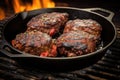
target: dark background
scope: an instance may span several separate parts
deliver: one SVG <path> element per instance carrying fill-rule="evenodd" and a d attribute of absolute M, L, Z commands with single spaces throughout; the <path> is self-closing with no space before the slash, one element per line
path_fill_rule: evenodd
<path fill-rule="evenodd" d="M 92 8 L 97 7 L 106 9 L 114 12 L 115 14 L 114 19 L 113 17 L 113 22 L 118 26 L 116 27 L 120 27 L 120 5 L 118 0 L 53 0 L 56 4 L 56 6 L 66 6 L 70 7 L 83 8 Z"/>
<path fill-rule="evenodd" d="M 83 8 L 90 7 L 100 7 L 114 11 L 118 11 L 120 9 L 120 5 L 118 1 L 119 0 L 53 0 L 53 1 L 61 3 L 65 2 L 63 3 L 67 3 L 70 5 L 68 6 L 75 7 Z"/>

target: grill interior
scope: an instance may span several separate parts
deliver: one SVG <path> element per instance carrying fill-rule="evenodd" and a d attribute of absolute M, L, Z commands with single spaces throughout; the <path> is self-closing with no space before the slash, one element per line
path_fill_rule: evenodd
<path fill-rule="evenodd" d="M 117 38 L 113 45 L 109 48 L 103 58 L 97 62 L 97 63 L 86 68 L 81 69 L 79 70 L 63 72 L 56 72 L 42 71 L 37 68 L 35 69 L 31 68 L 27 68 L 20 65 L 15 61 L 7 57 L 0 57 L 0 79 L 3 80 L 17 79 L 34 80 L 38 80 L 42 79 L 43 80 L 84 80 L 88 79 L 89 80 L 108 80 L 106 79 L 111 80 L 109 79 L 115 80 L 119 80 L 120 78 L 120 74 L 119 76 L 120 70 L 120 44 L 119 46 L 120 42 L 120 39 L 118 38 Z"/>
<path fill-rule="evenodd" d="M 117 38 L 113 44 L 107 51 L 101 60 L 100 60 L 96 63 L 88 67 L 81 69 L 70 71 L 55 72 L 47 71 L 40 70 L 39 68 L 26 67 L 21 65 L 16 61 L 6 56 L 1 53 L 0 54 L 0 80 L 120 80 L 120 14 L 120 9 L 118 5 L 117 5 L 118 3 L 113 4 L 113 0 L 109 2 L 109 6 L 107 1 L 104 3 L 102 0 L 98 1 L 94 1 L 94 0 L 91 2 L 90 0 L 87 4 L 86 1 L 88 0 L 81 0 L 81 2 L 80 2 L 77 0 L 74 1 L 74 2 L 71 0 L 52 0 L 55 1 L 57 6 L 62 6 L 79 7 L 87 7 L 91 6 L 92 7 L 96 7 L 100 6 L 104 8 L 111 9 L 109 10 L 115 11 L 115 15 L 116 14 L 113 19 L 113 21 L 117 28 L 118 32 Z M 7 18 L 3 19 L 5 20 L 0 21 L 0 26 L 4 24 L 7 20 Z M 1 37 L 1 32 L 0 32 L 0 44 L 2 41 L 1 42 L 2 35 Z M 2 28 L 3 27 L 0 27 L 0 31 Z M 9 14 L 8 12 L 7 14 Z"/>
<path fill-rule="evenodd" d="M 45 71 L 41 70 L 38 68 L 26 67 L 21 65 L 16 61 L 10 58 L 5 56 L 0 53 L 0 80 L 11 80 L 9 79 L 15 80 L 13 79 L 22 80 L 20 79 L 25 80 L 41 80 L 39 79 L 46 80 L 111 80 L 109 79 L 115 80 L 119 80 L 120 78 L 120 74 L 119 76 L 120 70 L 120 44 L 119 46 L 120 42 L 120 38 L 118 37 L 113 44 L 107 51 L 101 60 L 100 59 L 97 63 L 85 68 L 77 70 L 71 71 L 53 72 L 49 71 Z M 0 21 L 0 25 L 1 25 L 7 21 L 7 19 L 6 19 L 2 21 Z M 0 40 L 1 38 L 3 36 L 0 36 Z M 1 30 L 3 28 L 1 27 L 0 27 Z M 119 25 L 117 28 L 119 29 Z M 0 33 L 1 35 L 1 31 Z"/>

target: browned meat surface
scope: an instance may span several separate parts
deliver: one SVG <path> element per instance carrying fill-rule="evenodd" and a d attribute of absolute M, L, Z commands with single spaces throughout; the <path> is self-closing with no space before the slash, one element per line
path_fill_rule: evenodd
<path fill-rule="evenodd" d="M 76 20 L 71 20 L 67 22 L 65 26 L 64 33 L 71 31 L 76 31 L 80 30 L 81 32 L 81 30 L 86 32 L 95 36 L 94 38 L 97 39 L 101 38 L 100 37 L 102 28 L 100 24 L 94 20 L 90 19 L 74 19 Z"/>
<path fill-rule="evenodd" d="M 102 27 L 99 23 L 94 20 L 90 19 L 80 19 L 70 20 L 68 21 L 69 14 L 65 13 L 54 12 L 50 13 L 44 13 L 36 16 L 31 19 L 27 24 L 27 28 L 26 32 L 18 34 L 14 40 L 12 40 L 12 46 L 17 49 L 26 53 L 27 53 L 43 57 L 52 57 L 63 56 L 67 57 L 78 56 L 90 53 L 95 51 L 98 48 L 96 47 L 99 43 L 102 29 Z M 61 32 L 62 30 L 62 34 L 60 34 L 55 34 Z M 56 37 L 55 37 L 56 35 L 58 36 Z M 56 39 L 51 39 L 54 38 Z"/>
<path fill-rule="evenodd" d="M 70 32 L 62 34 L 57 40 L 56 45 L 57 43 L 58 51 L 61 55 L 70 57 L 73 56 L 77 56 L 89 53 L 95 51 L 96 45 L 96 43 L 94 39 L 94 35 L 88 33 L 83 31 L 70 31 Z"/>
<path fill-rule="evenodd" d="M 54 12 L 50 13 L 44 13 L 36 16 L 31 19 L 27 24 L 28 27 L 27 30 L 39 30 L 39 31 L 47 33 L 51 36 L 52 36 L 56 33 L 59 32 L 60 27 L 65 24 L 65 23 L 68 19 L 68 15 L 69 16 L 67 13 L 63 13 Z"/>
<path fill-rule="evenodd" d="M 41 56 L 45 56 L 43 57 L 49 56 L 54 57 L 58 54 L 56 54 L 57 52 L 56 51 L 56 47 L 54 44 L 53 46 L 52 39 L 48 34 L 40 32 L 41 31 L 37 31 L 33 30 L 34 31 L 27 31 L 23 33 L 18 34 L 14 40 L 12 40 L 12 43 L 13 47 L 21 51 L 31 54 Z"/>

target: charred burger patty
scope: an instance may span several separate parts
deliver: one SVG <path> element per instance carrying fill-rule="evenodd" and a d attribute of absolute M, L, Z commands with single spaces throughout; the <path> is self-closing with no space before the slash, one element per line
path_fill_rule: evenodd
<path fill-rule="evenodd" d="M 77 19 L 73 20 L 70 20 L 66 23 L 64 31 L 64 33 L 71 31 L 82 31 L 86 32 L 95 36 L 94 39 L 99 40 L 101 34 L 102 28 L 100 24 L 94 20 L 90 19 Z"/>
<path fill-rule="evenodd" d="M 23 33 L 18 34 L 14 40 L 12 40 L 12 43 L 13 47 L 14 47 L 19 50 L 21 51 L 35 55 L 42 56 L 52 56 L 50 57 L 55 56 L 57 55 L 54 49 L 56 49 L 56 46 L 52 44 L 52 39 L 48 34 L 40 32 L 41 31 L 32 30 L 34 31 L 27 31 Z"/>
<path fill-rule="evenodd" d="M 56 42 L 57 42 L 58 51 L 61 55 L 70 57 L 73 56 L 77 56 L 89 53 L 95 51 L 96 45 L 96 43 L 94 39 L 94 35 L 88 33 L 83 31 L 70 31 L 70 32 L 62 34 L 57 40 Z"/>
<path fill-rule="evenodd" d="M 63 13 L 53 12 L 51 13 L 44 13 L 36 16 L 31 19 L 27 24 L 28 27 L 27 30 L 38 30 L 45 33 L 50 34 L 48 35 L 52 36 L 56 33 L 59 32 L 60 27 L 65 24 L 68 19 L 68 15 L 69 16 L 67 13 Z"/>
<path fill-rule="evenodd" d="M 95 51 L 97 45 L 100 40 L 101 33 L 102 29 L 102 27 L 99 23 L 94 20 L 90 19 L 78 19 L 70 20 L 68 21 L 69 14 L 67 13 L 51 12 L 53 13 L 46 13 L 40 14 L 32 18 L 27 24 L 27 30 L 23 33 L 17 34 L 15 39 L 12 40 L 12 46 L 17 49 L 26 53 L 27 53 L 43 57 L 47 57 L 66 56 L 66 57 L 79 56 L 81 55 L 90 53 Z M 62 29 L 62 33 L 58 36 L 54 38 L 53 35 L 60 32 Z"/>

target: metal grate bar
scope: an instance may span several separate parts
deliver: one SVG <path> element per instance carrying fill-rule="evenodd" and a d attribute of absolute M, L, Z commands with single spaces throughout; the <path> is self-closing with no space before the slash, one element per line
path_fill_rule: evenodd
<path fill-rule="evenodd" d="M 106 54 L 105 57 L 115 60 L 120 60 L 120 57 L 116 55 L 114 55 L 110 53 L 108 53 L 109 55 Z"/>
<path fill-rule="evenodd" d="M 0 73 L 4 73 L 4 74 L 3 76 L 2 76 L 0 77 L 4 77 L 5 74 L 6 77 L 7 76 L 8 76 L 7 79 L 9 77 L 14 78 L 18 78 L 19 80 L 18 74 L 20 76 L 24 76 L 21 78 L 26 78 L 37 79 L 37 77 L 36 77 L 32 74 L 28 72 L 23 69 L 20 68 L 20 66 L 10 64 L 11 61 L 10 61 L 6 63 L 4 63 L 4 60 L 10 60 L 8 59 L 4 59 L 3 62 L 0 63 L 0 68 L 1 72 Z M 14 62 L 13 60 L 12 62 Z M 10 73 L 11 73 L 11 74 L 10 75 Z"/>
<path fill-rule="evenodd" d="M 86 70 L 87 75 L 88 74 L 92 74 L 91 75 L 95 76 L 106 79 L 115 79 L 113 80 L 118 79 L 120 78 L 120 77 L 117 76 L 106 72 L 94 69 L 89 68 L 89 69 Z"/>
<path fill-rule="evenodd" d="M 114 51 L 113 50 L 111 54 L 113 55 L 120 56 L 120 52 Z"/>
<path fill-rule="evenodd" d="M 120 56 L 120 49 L 118 48 L 113 47 L 109 49 L 117 54 L 117 52 Z"/>
<path fill-rule="evenodd" d="M 111 64 L 120 65 L 120 61 L 119 60 L 115 60 L 108 58 L 103 58 L 102 60 L 103 62 L 107 62 Z"/>
<path fill-rule="evenodd" d="M 81 77 L 85 79 L 86 80 L 106 80 L 103 78 L 99 77 L 86 73 L 86 71 L 82 70 L 77 71 L 71 72 L 74 74 L 81 78 Z"/>
<path fill-rule="evenodd" d="M 68 73 L 58 73 L 60 74 L 55 74 L 54 73 L 55 77 L 59 77 L 66 78 L 69 80 L 84 80 L 86 79 L 81 78 L 74 74 Z"/>
<path fill-rule="evenodd" d="M 96 64 L 104 66 L 111 68 L 119 69 L 118 65 L 119 67 L 120 65 L 119 64 L 111 63 L 103 61 L 100 61 Z"/>
<path fill-rule="evenodd" d="M 24 80 L 30 80 L 31 78 L 26 77 L 22 75 L 19 75 L 15 73 L 13 73 L 10 71 L 0 70 L 0 77 L 5 79 L 6 80 L 10 80 L 14 79 L 15 80 L 15 79 Z"/>
<path fill-rule="evenodd" d="M 17 62 L 11 59 L 3 57 L 0 57 L 0 62 L 3 62 L 13 64 L 17 65 Z"/>
<path fill-rule="evenodd" d="M 96 64 L 91 68 L 98 70 L 99 70 L 110 73 L 114 75 L 116 75 L 120 73 L 120 70 L 118 69 L 108 67 Z"/>

